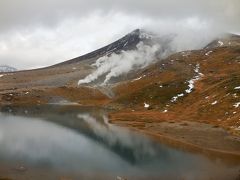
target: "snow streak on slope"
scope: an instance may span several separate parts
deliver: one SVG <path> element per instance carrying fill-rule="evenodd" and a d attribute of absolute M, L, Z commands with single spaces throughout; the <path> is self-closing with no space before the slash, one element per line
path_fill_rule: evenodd
<path fill-rule="evenodd" d="M 156 55 L 159 49 L 160 49 L 160 45 L 156 44 L 152 45 L 146 45 L 142 42 L 140 42 L 137 46 L 137 50 L 123 51 L 119 54 L 114 53 L 109 56 L 105 56 L 98 59 L 95 64 L 91 65 L 96 67 L 97 68 L 94 72 L 78 82 L 78 85 L 85 84 L 92 82 L 96 80 L 101 76 L 105 75 L 105 79 L 103 83 L 101 84 L 103 85 L 107 84 L 112 77 L 117 77 L 119 76 L 127 73 L 134 69 L 143 68 L 147 66 L 156 60 Z"/>
<path fill-rule="evenodd" d="M 203 74 L 199 72 L 200 68 L 200 66 L 201 65 L 197 64 L 195 69 L 194 70 L 195 74 L 196 73 L 198 74 L 192 78 L 192 79 L 188 81 L 189 85 L 187 86 L 190 87 L 186 90 L 184 91 L 189 94 L 190 93 L 191 93 L 194 88 L 194 86 L 195 82 L 199 80 L 203 75 Z"/>
<path fill-rule="evenodd" d="M 200 64 L 198 63 L 195 68 L 194 71 L 196 74 L 192 79 L 188 81 L 188 89 L 185 90 L 185 93 L 188 94 L 192 92 L 194 88 L 195 82 L 201 79 L 202 76 L 203 78 L 203 74 L 201 73 L 200 72 Z M 179 94 L 175 96 L 171 99 L 171 102 L 176 102 L 178 99 L 179 98 L 184 96 L 186 94 L 182 93 L 180 94 Z"/>

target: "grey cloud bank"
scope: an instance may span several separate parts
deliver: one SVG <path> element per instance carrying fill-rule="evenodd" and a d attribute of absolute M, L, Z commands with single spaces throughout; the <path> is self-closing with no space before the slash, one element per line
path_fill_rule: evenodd
<path fill-rule="evenodd" d="M 60 62 L 91 51 L 113 41 L 136 28 L 148 28 L 160 34 L 175 33 L 180 34 L 176 40 L 176 45 L 179 50 L 189 48 L 198 48 L 209 40 L 224 32 L 240 32 L 240 24 L 239 20 L 240 14 L 240 0 L 170 0 L 166 1 L 162 0 L 123 0 L 119 1 L 105 0 L 88 0 L 87 2 L 82 0 L 44 0 L 40 1 L 34 0 L 1 0 L 0 5 L 0 64 L 7 64 L 22 69 L 41 67 Z"/>
<path fill-rule="evenodd" d="M 86 1 L 82 0 L 44 0 L 40 1 L 34 0 L 21 0 L 17 1 L 13 0 L 3 0 L 0 2 L 1 18 L 0 16 L 1 24 L 1 28 L 19 25 L 43 24 L 48 26 L 52 26 L 62 21 L 64 18 L 80 16 L 84 16 L 95 11 L 101 12 L 104 14 L 112 12 L 122 12 L 128 14 L 140 15 L 158 19 L 161 18 L 171 18 L 178 19 L 187 18 L 190 16 L 197 16 L 209 19 L 216 20 L 216 23 L 224 23 L 231 24 L 233 26 L 240 27 L 238 17 L 240 17 L 240 0 L 163 0 L 123 0 L 119 1 L 105 0 L 90 0 Z"/>

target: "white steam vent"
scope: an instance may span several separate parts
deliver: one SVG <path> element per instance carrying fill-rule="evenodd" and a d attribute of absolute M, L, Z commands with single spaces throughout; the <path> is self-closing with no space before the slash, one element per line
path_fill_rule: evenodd
<path fill-rule="evenodd" d="M 98 59 L 95 64 L 91 65 L 96 67 L 97 68 L 94 72 L 83 79 L 79 80 L 78 85 L 85 84 L 92 82 L 96 80 L 101 76 L 105 75 L 105 79 L 102 85 L 106 85 L 111 78 L 113 77 L 117 77 L 124 74 L 128 73 L 130 71 L 135 68 L 143 68 L 147 66 L 156 60 L 156 55 L 159 49 L 160 49 L 160 45 L 158 44 L 150 45 L 146 45 L 142 42 L 140 42 L 137 46 L 137 50 L 123 51 L 119 54 L 117 54 L 113 53 L 113 54 L 109 56 L 105 56 Z"/>

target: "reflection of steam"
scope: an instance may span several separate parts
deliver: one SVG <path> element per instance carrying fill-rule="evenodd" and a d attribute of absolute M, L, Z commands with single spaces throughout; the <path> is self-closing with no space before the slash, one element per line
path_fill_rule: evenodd
<path fill-rule="evenodd" d="M 64 168 L 64 170 L 79 171 L 79 169 L 84 170 L 84 169 L 89 170 L 90 169 L 95 170 L 97 169 L 106 170 L 110 168 L 127 168 L 128 164 L 109 150 L 101 146 L 90 139 L 70 129 L 69 128 L 36 118 L 27 118 L 15 116 L 4 116 L 0 114 L 0 137 L 2 133 L 2 137 L 0 140 L 0 165 L 4 162 L 10 162 L 13 160 L 16 162 L 22 162 L 25 164 L 40 165 L 44 164 L 44 167 L 49 167 L 59 169 Z M 106 166 L 102 166 L 103 163 Z"/>
<path fill-rule="evenodd" d="M 111 147 L 114 149 L 115 146 L 118 151 L 122 149 L 126 154 L 126 151 L 133 152 L 131 153 L 134 159 L 132 159 L 133 161 L 137 160 L 141 160 L 142 157 L 146 158 L 147 157 L 152 157 L 157 154 L 156 153 L 153 146 L 152 147 L 151 142 L 146 139 L 139 138 L 139 136 L 134 136 L 134 134 L 124 129 L 119 127 L 115 127 L 115 126 L 108 123 L 108 118 L 105 116 L 103 116 L 103 122 L 97 120 L 88 114 L 78 114 L 78 118 L 80 118 L 84 120 L 90 127 L 94 133 L 98 138 L 100 138 Z"/>
<path fill-rule="evenodd" d="M 238 172 L 240 166 L 228 166 L 220 161 L 210 161 L 204 157 L 187 153 L 156 145 L 138 135 L 132 133 L 124 129 L 117 127 L 108 123 L 107 117 L 99 118 L 96 119 L 88 114 L 80 114 L 77 116 L 83 120 L 74 119 L 70 112 L 64 116 L 55 112 L 52 114 L 44 113 L 44 116 L 47 121 L 42 118 L 31 118 L 0 114 L 0 134 L 2 134 L 2 139 L 0 139 L 0 165 L 19 162 L 23 165 L 28 168 L 30 172 L 36 168 L 49 168 L 49 174 L 56 171 L 62 173 L 75 174 L 84 172 L 119 175 L 128 175 L 137 179 L 143 179 L 140 177 L 159 177 L 161 179 L 221 179 L 235 179 L 234 175 Z M 86 128 L 86 124 L 91 128 Z M 78 179 L 83 179 L 81 175 Z M 50 121 L 53 117 L 53 122 Z"/>
<path fill-rule="evenodd" d="M 103 84 L 105 84 L 113 77 L 117 77 L 130 71 L 135 68 L 141 68 L 145 67 L 151 63 L 155 60 L 156 60 L 155 56 L 160 47 L 160 46 L 156 44 L 151 46 L 150 45 L 146 45 L 145 46 L 143 42 L 140 42 L 137 46 L 137 50 L 125 51 L 124 51 L 119 54 L 115 54 L 115 53 L 109 56 L 105 56 L 98 59 L 95 64 L 92 64 L 97 67 L 97 70 L 83 79 L 78 82 L 79 86 L 81 84 L 89 83 L 97 79 L 101 76 L 106 74 L 105 80 L 104 80 Z"/>

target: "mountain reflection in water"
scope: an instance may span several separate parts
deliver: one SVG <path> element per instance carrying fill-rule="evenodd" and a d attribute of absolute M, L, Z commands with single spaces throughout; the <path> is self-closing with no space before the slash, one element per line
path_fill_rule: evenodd
<path fill-rule="evenodd" d="M 210 160 L 203 156 L 189 153 L 174 149 L 168 147 L 155 142 L 144 136 L 130 131 L 126 129 L 108 123 L 107 113 L 102 110 L 90 109 L 78 109 L 60 108 L 54 107 L 53 109 L 49 108 L 34 111 L 30 109 L 26 110 L 12 109 L 11 113 L 0 113 L 0 164 L 4 162 L 12 164 L 22 163 L 27 167 L 55 169 L 55 171 L 78 172 L 100 172 L 110 174 L 138 175 L 139 176 L 166 176 L 173 174 L 179 177 L 199 177 L 223 171 L 236 172 L 238 167 L 229 167 L 219 160 L 217 161 Z"/>

